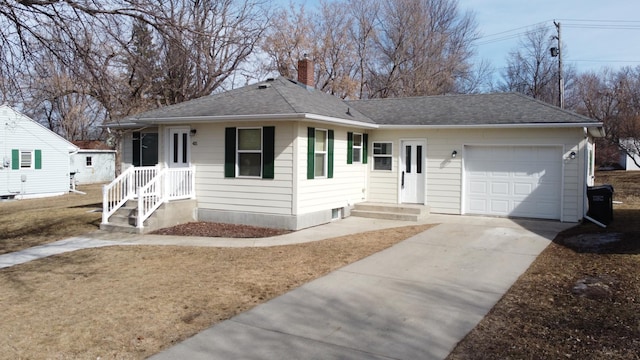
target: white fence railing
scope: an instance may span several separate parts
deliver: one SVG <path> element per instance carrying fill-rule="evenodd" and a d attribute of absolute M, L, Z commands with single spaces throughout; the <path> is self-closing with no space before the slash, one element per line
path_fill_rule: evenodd
<path fill-rule="evenodd" d="M 195 197 L 195 183 L 194 168 L 182 168 L 161 170 L 157 167 L 133 167 L 128 169 L 111 183 L 103 187 L 103 205 L 102 224 L 108 224 L 109 217 L 113 214 L 129 200 L 138 199 L 136 227 L 141 227 L 144 221 L 165 201 L 191 198 Z"/>
<path fill-rule="evenodd" d="M 136 227 L 143 228 L 143 223 L 162 203 L 173 200 L 193 198 L 195 195 L 195 177 L 193 168 L 167 168 L 162 171 L 148 183 L 144 186 L 139 188 L 137 192 L 138 204 L 137 210 Z"/>

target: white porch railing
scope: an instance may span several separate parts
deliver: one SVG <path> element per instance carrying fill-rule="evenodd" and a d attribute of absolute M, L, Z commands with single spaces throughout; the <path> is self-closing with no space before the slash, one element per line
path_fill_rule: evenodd
<path fill-rule="evenodd" d="M 102 223 L 107 225 L 110 217 L 129 200 L 138 199 L 136 226 L 141 228 L 144 221 L 164 202 L 195 197 L 195 171 L 194 167 L 173 169 L 167 168 L 162 170 L 158 167 L 133 167 L 128 169 L 111 183 L 103 187 L 103 206 Z"/>
<path fill-rule="evenodd" d="M 137 194 L 138 202 L 136 224 L 136 228 L 143 228 L 143 223 L 162 203 L 173 200 L 195 198 L 195 183 L 194 168 L 167 168 L 162 170 L 159 174 L 143 187 L 138 188 Z"/>

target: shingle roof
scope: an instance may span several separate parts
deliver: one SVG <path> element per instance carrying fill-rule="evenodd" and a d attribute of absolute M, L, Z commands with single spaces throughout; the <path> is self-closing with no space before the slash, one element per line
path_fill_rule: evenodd
<path fill-rule="evenodd" d="M 353 109 L 349 109 L 349 105 L 339 98 L 315 89 L 309 88 L 302 84 L 285 78 L 280 77 L 259 83 L 169 106 L 143 113 L 127 118 L 123 122 L 131 121 L 138 122 L 174 122 L 178 119 L 199 117 L 206 118 L 232 116 L 255 115 L 312 114 L 372 124 L 372 120 Z"/>
<path fill-rule="evenodd" d="M 506 93 L 432 96 L 344 101 L 334 96 L 289 79 L 280 77 L 259 83 L 161 108 L 126 118 L 120 124 L 161 123 L 188 123 L 195 120 L 206 121 L 217 119 L 227 120 L 246 116 L 255 118 L 277 115 L 300 115 L 300 119 L 307 114 L 357 122 L 369 125 L 428 126 L 456 126 L 546 124 L 586 124 L 601 125 L 596 121 L 520 94 Z"/>
<path fill-rule="evenodd" d="M 594 120 L 556 107 L 523 95 L 514 93 L 496 93 L 489 94 L 451 95 L 363 100 L 347 101 L 349 105 L 354 107 L 380 125 L 400 125 L 463 126 L 475 125 L 540 124 L 589 123 L 599 124 Z"/>

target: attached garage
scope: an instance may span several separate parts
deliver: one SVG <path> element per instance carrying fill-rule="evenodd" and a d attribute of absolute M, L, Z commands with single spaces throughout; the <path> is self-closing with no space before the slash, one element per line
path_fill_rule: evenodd
<path fill-rule="evenodd" d="M 561 219 L 561 205 L 563 182 L 562 178 L 563 164 L 563 150 L 561 146 L 465 146 L 464 167 L 465 186 L 464 205 L 466 213 L 496 216 L 505 216 L 550 219 Z"/>

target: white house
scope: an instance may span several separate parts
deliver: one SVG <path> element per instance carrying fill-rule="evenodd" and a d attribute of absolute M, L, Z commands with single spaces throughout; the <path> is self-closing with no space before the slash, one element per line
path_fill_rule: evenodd
<path fill-rule="evenodd" d="M 70 154 L 77 151 L 77 147 L 33 120 L 10 107 L 3 104 L 0 108 L 0 169 L 0 198 L 29 198 L 61 195 L 67 193 L 70 187 Z"/>
<path fill-rule="evenodd" d="M 636 162 L 640 163 L 640 154 L 633 152 L 632 156 L 620 150 L 620 164 L 622 168 L 628 171 L 636 171 L 640 170 L 640 167 L 636 166 Z M 631 150 L 639 148 L 637 142 L 632 139 L 624 139 L 626 140 L 621 140 L 626 148 Z"/>
<path fill-rule="evenodd" d="M 579 222 L 586 212 L 585 189 L 593 173 L 593 136 L 601 136 L 602 123 L 518 94 L 481 94 L 345 101 L 315 89 L 301 80 L 314 78 L 312 73 L 295 80 L 278 78 L 137 115 L 113 125 L 125 131 L 122 168 L 138 175 L 127 175 L 118 181 L 145 185 L 144 177 L 161 179 L 160 171 L 181 178 L 163 182 L 189 184 L 181 196 L 195 199 L 194 219 L 298 229 L 321 224 L 349 214 L 356 204 L 367 203 L 406 204 L 427 207 L 434 213 L 465 214 L 551 219 L 569 222 Z M 112 204 L 125 202 L 106 194 L 103 224 L 109 224 Z M 143 189 L 157 198 L 157 189 L 154 184 Z M 138 195 L 131 191 L 126 196 L 133 200 Z M 139 199 L 139 214 L 145 201 Z"/>
<path fill-rule="evenodd" d="M 71 155 L 71 163 L 70 168 L 73 175 L 73 180 L 78 184 L 86 184 L 105 183 L 113 181 L 115 177 L 115 167 L 116 151 L 108 147 L 105 143 L 98 141 L 75 141 L 74 145 L 78 146 L 79 150 L 75 153 Z"/>

